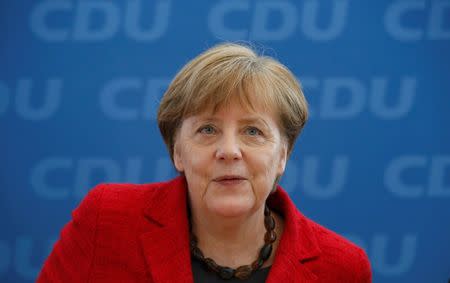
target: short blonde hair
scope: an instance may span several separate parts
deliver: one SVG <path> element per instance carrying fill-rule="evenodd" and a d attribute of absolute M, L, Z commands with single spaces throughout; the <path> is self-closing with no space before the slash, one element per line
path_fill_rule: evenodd
<path fill-rule="evenodd" d="M 245 107 L 254 109 L 255 97 L 259 104 L 266 108 L 275 110 L 278 116 L 278 125 L 283 136 L 287 142 L 289 155 L 298 136 L 306 123 L 308 116 L 308 106 L 300 85 L 296 78 L 283 64 L 268 56 L 258 56 L 253 49 L 246 45 L 231 43 L 222 43 L 205 51 L 186 64 L 177 74 L 169 86 L 162 99 L 159 107 L 157 119 L 159 128 L 172 159 L 176 134 L 181 125 L 184 118 L 201 113 L 209 107 L 213 107 L 214 111 L 236 98 Z"/>

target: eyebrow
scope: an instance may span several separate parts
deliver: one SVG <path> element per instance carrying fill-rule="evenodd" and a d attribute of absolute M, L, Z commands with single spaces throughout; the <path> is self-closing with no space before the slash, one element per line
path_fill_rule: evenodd
<path fill-rule="evenodd" d="M 259 117 L 247 117 L 249 118 L 244 118 L 238 121 L 241 123 L 258 123 L 258 122 L 263 124 L 263 125 L 269 129 L 271 129 L 271 128 L 267 122 L 263 119 Z"/>
<path fill-rule="evenodd" d="M 237 121 L 241 124 L 250 123 L 259 123 L 263 124 L 266 128 L 271 129 L 271 128 L 267 122 L 263 119 L 257 116 L 252 116 L 244 118 L 243 118 Z M 195 120 L 194 124 L 197 124 L 203 122 L 219 122 L 222 120 L 211 116 L 203 116 L 205 117 L 200 117 Z"/>

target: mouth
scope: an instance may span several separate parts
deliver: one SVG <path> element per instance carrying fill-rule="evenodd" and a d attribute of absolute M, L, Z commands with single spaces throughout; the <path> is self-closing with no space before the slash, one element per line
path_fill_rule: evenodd
<path fill-rule="evenodd" d="M 223 185 L 235 185 L 240 183 L 246 180 L 247 179 L 243 177 L 238 175 L 225 175 L 216 178 L 212 180 Z"/>
<path fill-rule="evenodd" d="M 214 181 L 218 181 L 235 180 L 243 180 L 247 179 L 243 177 L 238 175 L 225 175 L 218 177 L 214 179 Z"/>

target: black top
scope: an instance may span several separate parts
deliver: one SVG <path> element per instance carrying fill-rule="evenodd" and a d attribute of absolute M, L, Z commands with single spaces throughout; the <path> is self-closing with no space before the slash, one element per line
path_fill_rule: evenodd
<path fill-rule="evenodd" d="M 216 273 L 209 271 L 204 267 L 203 263 L 192 257 L 191 256 L 192 266 L 192 270 L 195 283 L 225 283 L 223 282 L 232 283 L 263 283 L 267 278 L 271 267 L 262 268 L 256 271 L 251 275 L 249 279 L 245 280 L 241 280 L 237 278 L 233 278 L 228 280 L 221 279 Z"/>

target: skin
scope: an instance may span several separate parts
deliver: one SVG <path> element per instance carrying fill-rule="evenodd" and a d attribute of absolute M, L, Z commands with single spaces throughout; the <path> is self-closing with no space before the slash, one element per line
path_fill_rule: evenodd
<path fill-rule="evenodd" d="M 176 169 L 185 174 L 188 185 L 188 192 L 192 215 L 192 228 L 199 240 L 198 245 L 205 255 L 214 259 L 218 264 L 233 267 L 249 264 L 255 260 L 264 242 L 265 229 L 263 212 L 266 200 L 273 188 L 276 177 L 282 175 L 285 169 L 287 154 L 287 146 L 276 123 L 277 117 L 274 112 L 266 111 L 256 104 L 253 111 L 249 111 L 233 100 L 215 112 L 209 109 L 202 113 L 186 118 L 183 122 L 176 136 L 174 150 L 174 161 Z M 271 265 L 282 232 L 283 222 L 281 217 L 273 212 L 276 222 L 277 239 L 271 257 L 264 266 Z"/>

